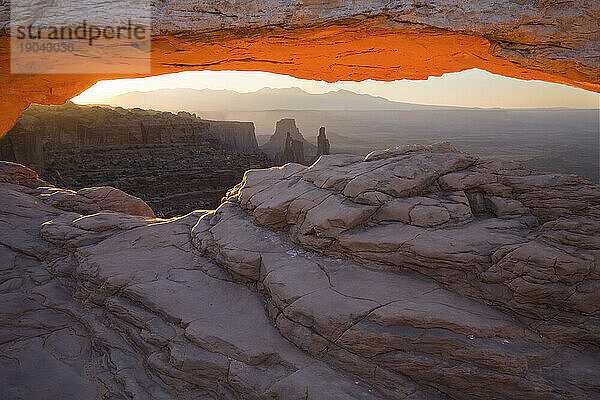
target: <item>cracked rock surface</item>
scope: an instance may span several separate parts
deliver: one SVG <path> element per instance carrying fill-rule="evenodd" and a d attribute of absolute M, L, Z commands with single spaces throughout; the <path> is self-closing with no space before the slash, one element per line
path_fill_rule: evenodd
<path fill-rule="evenodd" d="M 330 82 L 343 81 L 421 79 L 474 68 L 513 78 L 565 84 L 600 93 L 600 2 L 593 0 L 438 0 L 417 1 L 383 0 L 355 1 L 330 0 L 314 1 L 250 0 L 223 1 L 207 0 L 164 0 L 144 3 L 150 7 L 151 46 L 142 45 L 129 56 L 115 51 L 112 45 L 97 41 L 94 53 L 83 56 L 79 50 L 39 65 L 47 75 L 11 74 L 10 30 L 16 31 L 21 18 L 32 17 L 19 25 L 54 26 L 59 21 L 81 21 L 93 19 L 99 25 L 116 26 L 126 22 L 129 15 L 135 14 L 135 8 L 125 7 L 121 1 L 62 2 L 59 8 L 43 3 L 7 0 L 0 2 L 0 103 L 3 111 L 0 115 L 0 138 L 13 127 L 24 110 L 32 104 L 61 104 L 76 96 L 100 80 L 141 77 L 197 70 L 261 71 Z M 150 52 L 149 71 L 142 66 L 149 48 Z M 32 64 L 26 59 L 17 57 L 28 69 Z"/>
<path fill-rule="evenodd" d="M 600 187 L 578 177 L 529 171 L 514 163 L 479 160 L 444 143 L 430 146 L 407 146 L 372 153 L 366 157 L 322 156 L 311 168 L 295 164 L 247 172 L 242 182 L 229 191 L 220 208 L 166 220 L 154 218 L 137 199 L 111 187 L 76 193 L 48 187 L 32 171 L 17 164 L 0 163 L 0 397 L 4 399 L 267 399 L 594 399 L 600 397 L 600 268 Z"/>

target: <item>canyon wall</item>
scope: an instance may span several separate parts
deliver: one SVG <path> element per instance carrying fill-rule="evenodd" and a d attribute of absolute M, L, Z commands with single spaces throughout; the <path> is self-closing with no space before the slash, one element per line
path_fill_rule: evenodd
<path fill-rule="evenodd" d="M 521 79 L 534 79 L 567 84 L 594 91 L 600 91 L 600 30 L 600 3 L 592 0 L 579 0 L 564 2 L 548 0 L 536 1 L 493 0 L 481 1 L 438 0 L 431 2 L 376 1 L 364 2 L 337 1 L 333 2 L 284 3 L 274 0 L 259 2 L 252 0 L 216 3 L 208 0 L 167 1 L 153 4 L 151 72 L 146 74 L 11 75 L 9 42 L 7 32 L 0 33 L 0 105 L 3 110 L 0 120 L 0 135 L 6 133 L 30 103 L 61 104 L 100 80 L 163 74 L 188 70 L 258 70 L 326 81 L 373 79 L 377 80 L 418 79 L 474 68 Z M 94 64 L 106 66 L 115 61 L 104 55 L 100 45 L 96 50 L 98 57 L 87 59 L 73 55 L 65 57 L 63 66 L 78 62 L 93 70 Z M 0 4 L 0 27 L 10 29 L 8 1 Z M 83 14 L 69 16 L 73 21 L 86 19 Z M 60 73 L 61 67 L 59 62 L 54 68 Z"/>
<path fill-rule="evenodd" d="M 32 105 L 5 138 L 0 139 L 0 153 L 3 158 L 25 164 L 44 174 L 46 166 L 44 153 L 94 147 L 180 143 L 197 145 L 250 154 L 255 153 L 258 149 L 254 132 L 254 125 L 250 122 L 209 121 L 198 118 L 193 114 L 181 112 L 176 115 L 172 113 L 138 109 L 127 110 L 119 107 L 80 106 L 69 102 L 61 106 L 51 107 Z"/>
<path fill-rule="evenodd" d="M 208 128 L 208 133 L 217 137 L 220 142 L 222 147 L 228 150 L 236 152 L 251 154 L 259 151 L 257 140 L 255 134 L 255 128 L 253 122 L 221 121 L 207 121 L 209 125 Z"/>
<path fill-rule="evenodd" d="M 81 106 L 68 103 L 60 106 L 48 106 L 32 105 L 8 134 L 0 140 L 0 159 L 26 164 L 35 170 L 50 183 L 76 189 L 89 186 L 108 185 L 123 189 L 144 199 L 161 216 L 181 215 L 192 210 L 216 207 L 227 190 L 241 179 L 247 169 L 271 166 L 266 156 L 258 151 L 253 124 L 249 122 L 207 121 L 186 112 L 172 113 L 138 109 L 127 110 L 119 107 Z"/>

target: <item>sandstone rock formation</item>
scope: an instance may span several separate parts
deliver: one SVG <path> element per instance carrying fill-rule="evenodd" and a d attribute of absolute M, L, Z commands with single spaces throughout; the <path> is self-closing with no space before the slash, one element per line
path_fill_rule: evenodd
<path fill-rule="evenodd" d="M 598 28 L 600 6 L 597 1 L 577 0 L 568 2 L 492 0 L 486 2 L 476 1 L 440 0 L 433 2 L 376 1 L 362 2 L 339 1 L 334 4 L 315 2 L 307 3 L 247 0 L 232 2 L 217 2 L 204 0 L 166 1 L 152 4 L 152 58 L 150 75 L 154 75 L 191 70 L 258 70 L 286 74 L 301 78 L 331 81 L 375 79 L 379 80 L 420 79 L 471 68 L 477 68 L 520 79 L 534 79 L 568 84 L 595 91 L 600 91 L 599 36 Z M 0 135 L 4 134 L 31 103 L 62 104 L 101 79 L 112 79 L 142 75 L 91 74 L 71 75 L 11 75 L 9 51 L 10 2 L 2 2 L 0 6 L 0 100 L 3 112 L 0 116 Z M 96 62 L 104 66 L 116 62 L 98 49 L 98 57 L 83 59 L 74 54 L 64 58 L 64 65 L 54 65 L 55 71 L 76 62 L 93 71 Z M 69 20 L 86 20 L 83 11 L 80 15 L 69 15 Z"/>
<path fill-rule="evenodd" d="M 282 151 L 275 155 L 275 164 L 282 165 L 290 162 L 294 163 L 305 164 L 304 145 L 303 141 L 294 139 L 291 137 L 290 133 L 287 133 L 285 142 Z"/>
<path fill-rule="evenodd" d="M 115 188 L 107 187 L 84 188 L 76 192 L 71 190 L 57 188 L 40 179 L 36 172 L 22 165 L 10 162 L 0 161 L 0 183 L 9 184 L 9 188 L 15 185 L 28 188 L 25 192 L 36 197 L 40 202 L 60 210 L 85 214 L 92 214 L 105 211 L 117 212 L 129 215 L 155 219 L 154 213 L 148 205 L 140 199 Z M 8 209 L 5 214 L 10 214 Z"/>
<path fill-rule="evenodd" d="M 509 162 L 481 161 L 444 143 L 428 147 L 406 146 L 372 153 L 367 156 L 323 156 L 311 168 L 294 163 L 272 169 L 248 171 L 217 211 L 199 211 L 169 220 L 127 215 L 117 210 L 90 213 L 44 201 L 45 192 L 33 171 L 13 164 L 0 163 L 0 227 L 2 355 L 0 389 L 2 397 L 48 398 L 231 399 L 295 398 L 318 399 L 592 399 L 600 397 L 600 283 L 599 266 L 600 187 L 575 176 L 538 173 Z"/>
<path fill-rule="evenodd" d="M 330 145 L 329 141 L 326 136 L 325 129 L 325 127 L 321 127 L 319 130 L 319 133 L 317 137 L 317 152 L 311 164 L 317 161 L 320 156 L 325 155 L 329 155 L 330 153 Z"/>
<path fill-rule="evenodd" d="M 274 134 L 271 137 L 268 142 L 260 146 L 260 150 L 266 154 L 273 160 L 280 164 L 288 162 L 295 162 L 304 164 L 306 159 L 310 160 L 316 152 L 316 148 L 313 143 L 307 142 L 296 125 L 295 119 L 289 118 L 284 118 L 277 122 Z M 297 157 L 292 161 L 293 155 L 292 142 L 288 143 L 288 135 L 293 140 L 301 143 L 304 158 L 301 159 Z M 283 156 L 288 145 L 290 146 L 287 156 Z M 300 144 L 295 144 L 296 148 L 300 148 Z"/>
<path fill-rule="evenodd" d="M 253 122 L 205 121 L 188 112 L 171 113 L 137 109 L 126 110 L 122 108 L 78 106 L 70 102 L 60 106 L 31 106 L 8 134 L 0 140 L 0 159 L 22 163 L 36 170 L 43 179 L 56 185 L 77 189 L 89 186 L 113 186 L 144 198 L 161 217 L 181 215 L 198 208 L 207 209 L 217 207 L 226 191 L 240 181 L 246 169 L 270 167 L 272 163 L 258 151 Z"/>
<path fill-rule="evenodd" d="M 17 162 L 28 165 L 41 173 L 45 172 L 47 153 L 75 149 L 106 146 L 153 145 L 178 143 L 216 148 L 239 153 L 252 154 L 258 151 L 253 122 L 211 121 L 197 118 L 195 114 L 180 111 L 177 115 L 167 112 L 104 106 L 80 106 L 70 102 L 60 106 L 47 106 L 33 105 L 23 115 L 16 125 L 9 131 L 7 136 L 0 139 L 0 157 L 11 157 Z"/>
<path fill-rule="evenodd" d="M 207 121 L 209 125 L 208 132 L 217 136 L 223 149 L 239 153 L 248 154 L 253 154 L 259 151 L 256 137 L 254 124 L 251 122 L 225 121 Z"/>

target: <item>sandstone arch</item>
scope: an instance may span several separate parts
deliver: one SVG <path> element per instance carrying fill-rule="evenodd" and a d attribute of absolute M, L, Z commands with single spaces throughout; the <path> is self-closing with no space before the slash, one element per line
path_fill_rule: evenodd
<path fill-rule="evenodd" d="M 375 79 L 379 80 L 418 79 L 474 68 L 511 77 L 561 83 L 600 93 L 600 4 L 594 0 L 557 1 L 553 0 L 449 0 L 404 2 L 383 0 L 360 3 L 339 0 L 326 2 L 306 1 L 283 4 L 275 0 L 262 1 L 246 0 L 234 3 L 203 0 L 174 1 L 169 0 L 154 6 L 151 75 L 193 70 L 258 70 L 327 81 Z M 10 41 L 5 30 L 0 36 L 0 95 L 2 110 L 0 117 L 0 135 L 6 133 L 30 103 L 59 104 L 80 93 L 101 79 L 114 79 L 144 75 L 10 75 Z M 0 5 L 0 25 L 8 29 L 8 3 Z"/>

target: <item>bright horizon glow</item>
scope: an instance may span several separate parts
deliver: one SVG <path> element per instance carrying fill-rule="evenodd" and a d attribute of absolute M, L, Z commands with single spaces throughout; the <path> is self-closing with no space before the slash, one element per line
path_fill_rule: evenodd
<path fill-rule="evenodd" d="M 393 101 L 434 105 L 494 108 L 549 108 L 558 107 L 581 108 L 600 108 L 600 94 L 564 85 L 539 81 L 528 81 L 496 75 L 482 70 L 473 69 L 460 72 L 444 74 L 440 77 L 431 77 L 426 80 L 400 80 L 389 82 L 366 80 L 361 82 L 347 81 L 339 81 L 334 83 L 294 78 L 290 76 L 258 71 L 190 71 L 144 78 L 101 81 L 71 100 L 78 104 L 110 104 L 110 98 L 119 94 L 134 91 L 148 91 L 167 88 L 180 88 L 226 90 L 233 90 L 241 93 L 254 92 L 263 88 L 287 88 L 298 87 L 309 93 L 317 94 L 344 89 L 357 93 L 383 97 Z"/>

